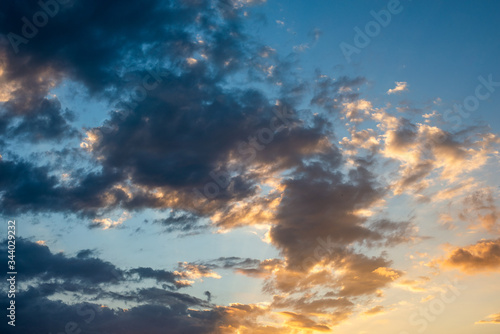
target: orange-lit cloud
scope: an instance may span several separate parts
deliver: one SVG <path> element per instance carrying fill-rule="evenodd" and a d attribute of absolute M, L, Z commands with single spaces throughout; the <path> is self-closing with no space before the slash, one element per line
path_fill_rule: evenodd
<path fill-rule="evenodd" d="M 291 312 L 281 312 L 281 314 L 287 318 L 286 324 L 291 327 L 302 330 L 312 330 L 322 332 L 329 332 L 330 328 L 323 324 L 319 324 L 314 321 L 306 316 L 299 314 Z"/>
<path fill-rule="evenodd" d="M 408 279 L 402 280 L 397 283 L 397 287 L 398 286 L 413 292 L 424 292 L 428 291 L 425 285 L 430 279 L 431 278 L 426 277 L 420 277 L 417 279 Z"/>
<path fill-rule="evenodd" d="M 468 274 L 475 274 L 479 272 L 496 271 L 500 271 L 500 239 L 494 240 L 482 240 L 473 245 L 458 248 L 451 251 L 446 257 L 447 258 L 437 261 L 446 268 L 456 268 Z"/>
<path fill-rule="evenodd" d="M 380 137 L 382 138 L 380 152 L 384 156 L 399 162 L 399 179 L 393 181 L 392 187 L 395 194 L 408 192 L 422 197 L 422 192 L 434 185 L 439 181 L 445 181 L 450 184 L 449 188 L 454 190 L 439 190 L 436 194 L 430 196 L 439 200 L 447 199 L 463 193 L 466 188 L 470 190 L 472 185 L 476 183 L 468 174 L 485 166 L 489 159 L 496 154 L 497 147 L 500 142 L 500 138 L 494 134 L 486 133 L 475 134 L 470 138 L 464 140 L 461 135 L 450 133 L 438 127 L 419 123 L 415 124 L 404 118 L 398 118 L 381 109 L 374 111 L 371 116 L 373 120 L 379 123 L 377 126 L 381 132 Z M 465 177 L 469 178 L 467 182 L 463 182 Z M 349 143 L 348 138 L 343 143 Z"/>
<path fill-rule="evenodd" d="M 486 319 L 477 322 L 474 324 L 500 324 L 500 313 L 496 314 L 489 315 Z"/>
<path fill-rule="evenodd" d="M 369 316 L 378 314 L 385 313 L 385 308 L 383 306 L 379 305 L 368 310 L 363 313 L 365 315 L 369 315 Z"/>
<path fill-rule="evenodd" d="M 116 220 L 114 220 L 110 218 L 98 218 L 94 219 L 91 226 L 94 227 L 99 227 L 105 230 L 118 227 L 118 226 L 122 225 L 125 221 L 131 217 L 131 215 L 127 212 L 123 212 L 123 214 Z"/>
<path fill-rule="evenodd" d="M 178 280 L 181 282 L 184 281 L 189 284 L 193 282 L 189 280 L 198 280 L 202 281 L 203 278 L 211 278 L 220 279 L 221 276 L 206 266 L 193 264 L 191 263 L 184 262 L 179 264 L 179 269 L 176 271 L 174 271 L 174 274 L 183 279 Z"/>

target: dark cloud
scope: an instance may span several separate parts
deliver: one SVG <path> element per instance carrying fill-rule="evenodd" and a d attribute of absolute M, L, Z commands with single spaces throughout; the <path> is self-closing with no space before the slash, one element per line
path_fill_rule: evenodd
<path fill-rule="evenodd" d="M 76 257 L 81 259 L 90 257 L 91 256 L 95 254 L 95 252 L 94 250 L 86 249 L 84 250 L 82 250 L 77 253 Z"/>
<path fill-rule="evenodd" d="M 14 169 L 24 169 L 33 179 L 38 192 L 21 194 L 17 186 L 6 187 L 1 206 L 5 213 L 37 211 L 70 212 L 94 216 L 121 206 L 129 210 L 174 207 L 205 214 L 228 203 L 255 195 L 259 179 L 247 171 L 251 163 L 278 163 L 277 168 L 285 169 L 299 162 L 301 152 L 312 149 L 322 138 L 322 127 L 299 127 L 298 115 L 276 116 L 276 108 L 270 104 L 270 97 L 252 88 L 229 89 L 225 84 L 228 76 L 238 70 L 249 70 L 245 63 L 263 47 L 247 41 L 236 5 L 232 6 L 235 15 L 221 20 L 210 1 L 172 2 L 148 1 L 142 4 L 122 4 L 72 1 L 69 5 L 60 5 L 58 13 L 15 55 L 5 39 L 2 52 L 6 55 L 3 79 L 8 83 L 19 86 L 5 104 L 5 109 L 22 120 L 9 132 L 35 140 L 47 138 L 59 139 L 72 131 L 66 121 L 69 117 L 57 100 L 46 98 L 51 89 L 66 79 L 82 83 L 91 97 L 106 98 L 109 103 L 122 101 L 101 127 L 87 129 L 93 140 L 87 145 L 97 167 L 94 171 L 81 173 L 71 188 L 61 184 L 45 170 L 35 165 L 10 161 Z M 19 31 L 20 17 L 29 17 L 40 8 L 34 1 L 25 6 L 5 3 L 0 10 L 10 15 L 0 25 L 0 32 Z M 203 192 L 207 184 L 215 184 L 213 174 L 227 173 L 231 175 L 228 181 L 232 187 L 221 186 L 215 199 L 203 210 L 194 207 L 199 199 L 193 189 Z M 223 168 L 235 155 L 240 162 L 236 171 Z M 130 181 L 132 196 L 128 196 L 122 189 L 125 178 Z M 261 155 L 262 143 L 270 137 L 272 142 Z M 283 127 L 284 123 L 290 130 L 277 133 L 274 129 Z M 283 70 L 279 80 L 285 81 L 287 71 Z M 157 197 L 158 191 L 167 195 Z M 45 193 L 42 199 L 37 193 Z"/>
<path fill-rule="evenodd" d="M 105 96 L 112 101 L 128 96 L 124 92 L 132 90 L 132 96 L 137 85 L 152 79 L 151 74 L 146 72 L 144 59 L 151 63 L 170 63 L 175 70 L 189 70 L 184 60 L 198 52 L 210 57 L 211 75 L 208 84 L 213 86 L 220 76 L 217 72 L 229 72 L 245 59 L 245 52 L 241 44 L 245 40 L 236 17 L 225 21 L 217 21 L 217 12 L 211 5 L 211 1 L 162 1 L 150 0 L 137 4 L 124 4 L 117 2 L 81 1 L 74 0 L 61 4 L 49 0 L 52 12 L 46 25 L 38 28 L 30 22 L 32 33 L 20 46 L 11 41 L 13 34 L 26 36 L 23 17 L 32 23 L 35 13 L 43 12 L 38 0 L 19 3 L 4 3 L 0 5 L 1 20 L 0 25 L 0 52 L 3 56 L 0 79 L 8 90 L 3 94 L 10 97 L 3 105 L 6 114 L 2 118 L 2 123 L 9 124 L 21 117 L 20 125 L 12 125 L 11 135 L 19 139 L 21 135 L 31 140 L 56 139 L 74 135 L 75 131 L 68 125 L 68 112 L 60 108 L 57 99 L 47 99 L 50 90 L 66 79 L 82 83 L 92 97 Z M 204 44 L 198 42 L 198 33 L 203 34 Z M 232 60 L 230 66 L 225 66 L 228 59 Z"/>
<path fill-rule="evenodd" d="M 190 41 L 189 36 L 182 28 L 182 24 L 194 22 L 198 13 L 207 14 L 209 1 L 201 1 L 184 6 L 182 2 L 149 0 L 141 3 L 123 5 L 112 1 L 104 4 L 98 1 L 70 1 L 66 4 L 60 5 L 57 13 L 46 26 L 40 28 L 38 33 L 25 45 L 19 45 L 19 54 L 14 54 L 13 49 L 6 43 L 4 51 L 8 56 L 6 63 L 7 72 L 4 74 L 9 78 L 26 78 L 50 69 L 58 76 L 69 76 L 74 80 L 81 81 L 93 92 L 114 87 L 119 81 L 117 70 L 135 65 L 133 59 L 140 59 L 145 56 L 144 45 L 153 46 L 164 43 L 164 48 L 169 48 L 171 53 L 179 57 L 188 55 L 196 48 L 194 40 Z M 21 33 L 22 17 L 32 18 L 35 13 L 41 9 L 37 1 L 30 1 L 23 4 L 17 3 L 3 3 L 0 12 L 7 14 L 1 22 L 0 32 L 6 35 L 10 32 Z M 209 22 L 202 20 L 201 25 Z"/>
<path fill-rule="evenodd" d="M 26 280 L 36 280 L 47 281 L 53 279 L 62 279 L 68 281 L 81 281 L 88 284 L 115 283 L 123 279 L 123 271 L 108 262 L 103 261 L 97 258 L 83 257 L 68 257 L 61 253 L 52 253 L 48 247 L 27 240 L 22 238 L 16 238 L 16 266 L 22 278 Z M 1 249 L 6 251 L 6 246 L 2 246 Z M 5 241 L 4 245 L 8 244 Z"/>
<path fill-rule="evenodd" d="M 339 107 L 342 102 L 350 102 L 358 99 L 359 95 L 356 89 L 367 82 L 365 78 L 361 77 L 351 78 L 344 76 L 335 79 L 322 75 L 318 69 L 316 75 L 317 76 L 314 89 L 314 94 L 310 102 L 313 105 L 319 106 L 330 112 L 338 111 Z"/>
<path fill-rule="evenodd" d="M 6 134 L 6 138 L 25 139 L 35 142 L 47 140 L 59 140 L 69 136 L 77 135 L 77 131 L 68 123 L 73 120 L 74 115 L 71 111 L 62 109 L 58 98 L 50 99 L 44 98 L 35 102 L 30 106 L 31 110 L 26 115 L 11 115 L 11 121 L 20 120 L 16 124 L 9 127 Z M 18 106 L 11 106 L 8 103 L 5 107 L 14 109 Z M 3 117 L 9 117 L 7 115 Z"/>
<path fill-rule="evenodd" d="M 121 301 L 143 303 L 165 305 L 170 305 L 173 309 L 176 304 L 180 304 L 190 306 L 197 306 L 210 307 L 209 303 L 205 301 L 187 294 L 170 291 L 154 287 L 153 287 L 134 290 L 130 290 L 124 293 L 108 291 L 103 290 L 98 297 Z"/>
<path fill-rule="evenodd" d="M 155 219 L 153 222 L 161 225 L 165 227 L 165 231 L 170 233 L 176 231 L 191 233 L 201 230 L 206 230 L 210 226 L 199 221 L 202 217 L 195 215 L 191 213 L 182 213 L 176 212 L 164 219 Z"/>
<path fill-rule="evenodd" d="M 193 187 L 202 188 L 211 181 L 210 172 L 217 170 L 217 166 L 226 162 L 231 152 L 236 149 L 236 144 L 251 136 L 260 124 L 271 119 L 273 115 L 263 96 L 256 92 L 242 95 L 224 93 L 215 87 L 211 87 L 216 91 L 210 91 L 206 85 L 212 85 L 204 80 L 200 73 L 193 73 L 180 78 L 171 77 L 145 101 L 123 120 L 115 116 L 105 125 L 116 130 L 105 133 L 101 130 L 96 130 L 99 139 L 92 147 L 93 154 L 104 158 L 102 162 L 105 167 L 110 169 L 119 168 L 124 170 L 136 184 L 151 187 L 170 187 L 191 192 Z M 234 193 L 226 196 L 237 197 L 246 196 L 252 193 L 252 184 L 244 181 L 239 187 L 233 189 Z M 216 96 L 224 96 L 223 100 L 218 101 Z M 259 111 L 259 107 L 268 109 Z"/>
<path fill-rule="evenodd" d="M 110 280 L 101 278 L 109 268 L 116 268 L 111 264 L 96 258 L 89 259 L 87 255 L 83 258 L 66 258 L 61 254 L 51 254 L 47 247 L 36 244 L 20 238 L 18 250 L 25 249 L 17 257 L 28 256 L 34 261 L 40 261 L 45 269 L 42 273 L 38 266 L 18 277 L 24 281 L 30 279 L 28 287 L 21 287 L 16 293 L 16 330 L 23 333 L 81 331 L 92 333 L 164 333 L 166 328 L 172 333 L 214 333 L 220 328 L 263 328 L 258 324 L 257 316 L 264 314 L 267 310 L 257 306 L 237 304 L 228 307 L 211 305 L 212 293 L 205 291 L 206 300 L 186 294 L 155 287 L 144 287 L 135 289 L 128 287 L 124 291 L 122 285 L 111 289 L 105 285 Z M 171 282 L 180 275 L 184 278 L 185 271 L 179 274 L 148 268 L 137 268 L 126 271 L 117 269 L 120 273 L 119 279 L 133 284 L 136 275 L 141 279 L 153 278 L 160 282 Z M 208 274 L 212 271 L 205 267 L 184 264 L 180 268 L 191 273 Z M 125 308 L 111 308 L 102 303 L 119 302 L 132 306 Z M 27 270 L 25 262 L 18 263 L 19 270 Z M 80 302 L 83 300 L 99 300 L 104 302 L 98 303 Z M 0 298 L 2 304 L 8 303 L 6 294 Z M 31 252 L 35 250 L 42 254 L 36 259 Z M 79 268 L 86 268 L 89 274 L 83 275 Z M 54 300 L 53 295 L 64 296 L 62 300 Z M 6 329 L 7 323 L 3 322 L 0 326 L 2 330 Z M 65 266 L 56 269 L 55 264 Z M 67 261 L 77 264 L 61 263 Z M 146 283 L 142 280 L 141 287 Z M 78 253 L 88 253 L 84 250 Z"/>
<path fill-rule="evenodd" d="M 59 178 L 51 174 L 49 166 L 38 166 L 30 162 L 22 160 L 2 160 L 0 162 L 0 185 L 1 189 L 0 196 L 0 207 L 2 212 L 6 214 L 18 212 L 70 212 L 95 215 L 98 210 L 115 207 L 120 201 L 126 198 L 126 194 L 121 190 L 113 187 L 122 177 L 120 172 L 104 170 L 100 172 L 90 173 L 82 177 L 75 186 L 70 187 L 62 185 Z"/>
<path fill-rule="evenodd" d="M 212 293 L 211 295 L 210 291 L 205 291 L 204 294 L 207 298 L 207 302 L 211 302 L 212 297 Z"/>
<path fill-rule="evenodd" d="M 16 317 L 25 321 L 16 321 L 16 330 L 24 333 L 41 332 L 64 332 L 68 323 L 78 325 L 81 330 L 102 333 L 163 333 L 165 328 L 170 328 L 173 333 L 211 333 L 216 323 L 224 320 L 221 313 L 213 311 L 210 302 L 188 295 L 154 287 L 134 289 L 129 288 L 126 292 L 121 292 L 123 285 L 113 284 L 114 288 L 110 289 L 109 283 L 134 283 L 136 276 L 142 280 L 151 278 L 160 283 L 166 283 L 170 289 L 176 289 L 184 285 L 175 286 L 177 278 L 185 278 L 185 272 L 176 273 L 150 268 L 135 268 L 128 270 L 122 270 L 110 263 L 97 258 L 89 257 L 94 253 L 87 250 L 79 251 L 77 257 L 67 257 L 61 253 L 53 254 L 48 247 L 18 237 L 16 241 L 16 266 L 19 273 L 17 280 L 27 282 L 27 286 L 19 286 L 16 295 Z M 116 300 L 135 305 L 127 310 L 118 308 L 112 309 L 97 304 L 81 303 L 80 300 Z M 8 303 L 7 295 L 1 297 L 2 304 Z M 3 241 L 0 249 L 5 252 L 7 242 Z M 63 296 L 63 300 L 52 300 L 54 295 Z M 192 308 L 205 309 L 206 311 L 196 310 Z M 7 324 L 2 322 L 1 329 Z M 211 295 L 204 293 L 210 299 Z"/>
<path fill-rule="evenodd" d="M 62 253 L 52 253 L 47 246 L 21 238 L 16 239 L 17 253 L 16 265 L 22 279 L 36 284 L 56 280 L 62 280 L 75 286 L 80 285 L 84 289 L 102 284 L 114 284 L 141 281 L 147 279 L 152 279 L 159 283 L 165 283 L 164 287 L 173 290 L 189 286 L 184 280 L 191 278 L 210 276 L 214 274 L 212 270 L 206 266 L 181 263 L 175 272 L 162 269 L 155 269 L 148 267 L 141 267 L 124 270 L 117 267 L 111 263 L 102 260 L 95 256 L 96 251 L 87 249 L 79 251 L 75 257 L 70 257 Z M 6 241 L 0 249 L 6 251 Z M 97 288 L 96 292 L 101 291 Z"/>
<path fill-rule="evenodd" d="M 2 159 L 0 165 L 1 209 L 5 213 L 14 212 L 22 208 L 28 210 L 35 210 L 53 207 L 57 208 L 60 207 L 60 201 L 62 197 L 61 190 L 56 189 L 57 181 L 56 177 L 48 175 L 49 171 L 47 167 L 37 167 L 25 161 L 6 161 Z"/>
<path fill-rule="evenodd" d="M 213 333 L 216 325 L 221 319 L 216 312 L 208 311 L 200 311 L 189 308 L 194 305 L 180 301 L 170 305 L 148 304 L 136 306 L 128 309 L 112 309 L 96 304 L 83 303 L 69 304 L 59 300 L 55 301 L 40 297 L 34 299 L 22 294 L 15 299 L 18 303 L 17 314 L 20 320 L 29 318 L 29 321 L 16 320 L 16 331 L 23 333 L 34 333 L 38 332 L 53 333 L 80 331 L 91 333 L 116 334 L 136 334 L 145 332 L 155 334 L 165 333 L 165 328 L 168 328 L 169 333 L 191 333 L 196 334 Z M 5 328 L 7 322 L 3 322 L 0 328 Z"/>
<path fill-rule="evenodd" d="M 203 262 L 208 266 L 214 268 L 219 268 L 228 269 L 246 267 L 252 267 L 260 265 L 260 261 L 256 259 L 247 258 L 233 257 L 221 257 L 211 261 Z"/>
<path fill-rule="evenodd" d="M 178 279 L 182 277 L 176 273 L 164 270 L 153 269 L 148 267 L 140 267 L 138 268 L 131 269 L 126 273 L 132 276 L 137 275 L 139 279 L 153 279 L 157 281 L 155 282 L 162 283 L 170 283 L 171 288 L 175 287 L 176 288 L 184 287 L 185 285 L 177 282 Z"/>
<path fill-rule="evenodd" d="M 381 239 L 381 235 L 376 231 L 363 226 L 367 219 L 355 214 L 356 210 L 368 207 L 384 195 L 384 190 L 376 182 L 373 176 L 366 168 L 362 167 L 352 170 L 345 176 L 337 170 L 340 160 L 334 156 L 332 160 L 333 167 L 324 166 L 317 163 L 304 166 L 295 177 L 284 181 L 286 188 L 277 215 L 278 224 L 272 227 L 270 234 L 274 244 L 283 251 L 291 268 L 299 268 L 306 269 L 324 259 L 313 254 L 320 244 L 319 239 L 329 238 L 334 248 L 347 246 L 353 243 Z"/>

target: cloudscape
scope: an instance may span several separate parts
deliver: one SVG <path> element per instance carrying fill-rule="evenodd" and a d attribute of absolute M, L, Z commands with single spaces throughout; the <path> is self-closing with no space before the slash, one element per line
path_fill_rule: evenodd
<path fill-rule="evenodd" d="M 500 329 L 500 209 L 499 205 L 500 89 L 500 3 L 492 1 L 330 0 L 147 0 L 141 1 L 21 0 L 0 2 L 0 228 L 3 276 L 1 333 L 102 334 L 289 334 L 302 333 L 374 334 L 457 333 L 497 334 Z"/>

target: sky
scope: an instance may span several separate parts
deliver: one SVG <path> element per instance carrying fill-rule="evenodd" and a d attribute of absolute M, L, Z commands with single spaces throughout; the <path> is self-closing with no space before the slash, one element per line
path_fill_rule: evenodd
<path fill-rule="evenodd" d="M 500 63 L 500 3 L 495 1 L 185 0 L 104 1 L 90 0 L 1 1 L 0 6 L 0 214 L 4 277 L 8 277 L 8 221 L 15 221 L 16 297 L 9 297 L 10 283 L 3 279 L 0 301 L 4 312 L 0 333 L 107 334 L 233 334 L 336 333 L 341 334 L 498 333 L 500 326 L 500 221 L 498 172 L 500 137 Z M 15 300 L 15 325 L 4 315 Z"/>

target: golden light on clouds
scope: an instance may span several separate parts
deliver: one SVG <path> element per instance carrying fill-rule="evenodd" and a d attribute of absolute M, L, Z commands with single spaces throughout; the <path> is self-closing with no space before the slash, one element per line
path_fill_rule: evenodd
<path fill-rule="evenodd" d="M 480 240 L 475 244 L 464 247 L 455 248 L 449 251 L 445 258 L 437 261 L 438 264 L 440 264 L 446 268 L 456 268 L 465 273 L 472 275 L 483 272 L 500 271 L 500 239 L 494 240 Z"/>
<path fill-rule="evenodd" d="M 500 313 L 496 314 L 489 315 L 486 319 L 476 322 L 475 324 L 500 324 Z"/>

